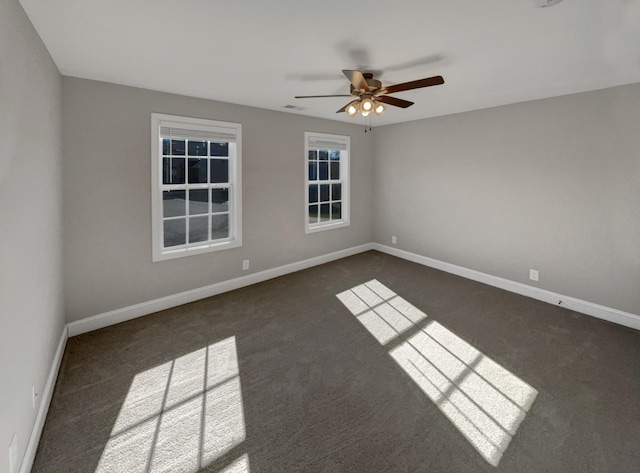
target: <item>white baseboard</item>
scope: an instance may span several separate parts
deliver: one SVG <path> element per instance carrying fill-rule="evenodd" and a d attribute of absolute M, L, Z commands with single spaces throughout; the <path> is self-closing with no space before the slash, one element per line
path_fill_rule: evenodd
<path fill-rule="evenodd" d="M 459 266 L 409 252 L 377 243 L 372 243 L 372 249 L 453 274 L 545 302 L 635 329 L 640 331 L 640 315 L 629 313 L 549 291 Z"/>
<path fill-rule="evenodd" d="M 99 314 L 68 324 L 68 336 L 73 336 L 88 332 L 146 315 L 261 282 L 277 277 L 350 256 L 373 249 L 388 254 L 496 287 L 562 307 L 629 327 L 640 330 L 640 316 L 527 285 L 395 248 L 377 243 L 369 243 L 244 276 L 150 301 Z"/>
<path fill-rule="evenodd" d="M 63 328 L 59 342 L 52 363 L 47 380 L 44 386 L 36 419 L 22 461 L 20 469 L 20 473 L 28 473 L 31 471 L 44 425 L 49 408 L 61 364 L 62 358 L 68 337 L 68 330 L 66 324 Z"/>
<path fill-rule="evenodd" d="M 74 336 L 146 315 L 178 306 L 261 282 L 277 277 L 367 251 L 373 249 L 373 243 L 365 244 L 297 262 L 221 282 L 208 286 L 187 291 L 93 316 L 77 321 L 68 324 L 69 336 Z"/>

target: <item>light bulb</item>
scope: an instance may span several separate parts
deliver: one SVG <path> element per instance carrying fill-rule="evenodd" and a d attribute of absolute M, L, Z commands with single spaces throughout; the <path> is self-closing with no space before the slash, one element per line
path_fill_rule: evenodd
<path fill-rule="evenodd" d="M 386 108 L 382 103 L 376 102 L 376 105 L 374 111 L 376 115 L 381 115 L 386 109 Z"/>
<path fill-rule="evenodd" d="M 347 107 L 346 112 L 351 118 L 357 114 L 358 110 L 358 108 L 353 104 L 351 104 Z"/>
<path fill-rule="evenodd" d="M 366 117 L 367 116 L 370 114 L 370 111 L 366 110 L 361 110 L 361 112 L 362 116 Z"/>
<path fill-rule="evenodd" d="M 374 106 L 373 102 L 371 99 L 367 98 L 364 98 L 361 103 L 361 107 L 362 111 L 366 111 L 369 112 L 373 110 Z"/>

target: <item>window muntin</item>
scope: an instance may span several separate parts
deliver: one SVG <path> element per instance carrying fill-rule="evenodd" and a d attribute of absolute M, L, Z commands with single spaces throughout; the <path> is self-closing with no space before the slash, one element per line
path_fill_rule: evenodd
<path fill-rule="evenodd" d="M 306 172 L 305 180 L 306 188 L 306 208 L 305 229 L 307 233 L 345 226 L 349 225 L 349 160 L 350 138 L 346 136 L 305 132 Z"/>
<path fill-rule="evenodd" d="M 152 114 L 153 178 L 153 261 L 241 246 L 241 207 L 240 203 L 241 125 L 232 123 L 157 114 Z"/>

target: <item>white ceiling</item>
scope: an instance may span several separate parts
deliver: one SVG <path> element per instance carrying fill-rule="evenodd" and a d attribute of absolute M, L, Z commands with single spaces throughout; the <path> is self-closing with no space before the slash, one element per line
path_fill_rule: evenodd
<path fill-rule="evenodd" d="M 348 94 L 348 80 L 339 72 L 343 69 L 380 70 L 384 86 L 441 74 L 446 81 L 445 85 L 394 94 L 417 103 L 408 109 L 390 108 L 383 116 L 372 118 L 374 126 L 613 86 L 640 81 L 640 0 L 565 0 L 554 7 L 536 8 L 534 0 L 122 0 L 20 0 L 62 74 L 281 111 L 289 104 L 304 108 L 293 113 L 359 123 L 365 120 L 334 113 L 349 100 L 344 98 L 294 99 L 294 95 Z"/>

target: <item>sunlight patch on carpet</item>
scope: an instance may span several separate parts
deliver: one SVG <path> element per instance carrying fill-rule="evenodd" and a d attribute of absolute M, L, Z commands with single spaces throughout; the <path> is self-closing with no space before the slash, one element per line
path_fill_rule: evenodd
<path fill-rule="evenodd" d="M 245 454 L 224 469 L 219 473 L 250 473 L 249 463 L 249 459 L 247 454 Z"/>
<path fill-rule="evenodd" d="M 97 468 L 95 472 L 156 472 L 165 471 L 196 472 L 219 458 L 244 441 L 246 436 L 235 337 L 231 337 L 136 375 L 123 404 Z M 248 456 L 245 455 L 223 470 L 235 473 L 249 473 Z"/>
<path fill-rule="evenodd" d="M 424 313 L 396 294 L 375 279 L 350 289 L 337 295 L 338 299 L 346 306 L 381 344 L 385 345 L 418 322 L 427 317 Z"/>
<path fill-rule="evenodd" d="M 389 351 L 390 355 L 490 465 L 497 466 L 516 432 L 536 398 L 536 390 L 437 322 L 429 321 L 419 328 L 414 325 L 426 318 L 425 314 L 409 304 L 379 282 L 374 280 L 336 295 L 344 304 L 383 346 L 413 327 L 413 334 L 397 341 L 400 343 Z M 386 304 L 395 309 L 392 317 Z"/>
<path fill-rule="evenodd" d="M 537 395 L 536 390 L 484 355 L 438 323 L 431 321 L 426 327 L 392 350 L 390 354 L 396 361 L 486 460 L 493 466 L 497 466 Z"/>

